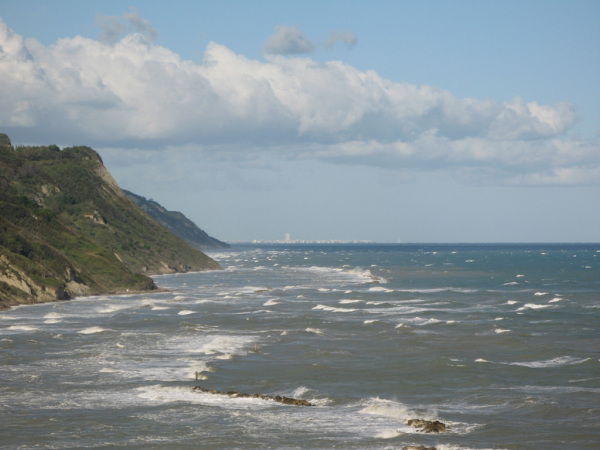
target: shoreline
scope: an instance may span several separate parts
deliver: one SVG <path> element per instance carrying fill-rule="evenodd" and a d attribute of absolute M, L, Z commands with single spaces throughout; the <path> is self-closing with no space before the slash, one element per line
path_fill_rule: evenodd
<path fill-rule="evenodd" d="M 143 294 L 145 293 L 152 294 L 166 292 L 176 292 L 176 289 L 164 288 L 155 288 L 157 289 L 137 290 L 113 291 L 98 293 L 87 295 L 81 295 L 75 296 L 69 299 L 54 299 L 50 300 L 34 301 L 27 303 L 20 303 L 8 305 L 0 305 L 0 313 L 10 310 L 17 307 L 28 306 L 33 306 L 51 303 L 67 302 L 78 299 L 99 297 L 106 296 L 133 295 Z"/>

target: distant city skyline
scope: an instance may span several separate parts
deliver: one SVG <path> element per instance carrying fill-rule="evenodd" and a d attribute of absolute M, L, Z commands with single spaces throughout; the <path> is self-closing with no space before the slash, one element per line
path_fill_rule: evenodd
<path fill-rule="evenodd" d="M 185 214 L 213 237 L 227 241 L 293 241 L 452 242 L 600 242 L 600 73 L 600 1 L 509 0 L 504 2 L 458 1 L 271 1 L 134 1 L 0 0 L 0 132 L 7 133 L 15 145 L 88 145 L 99 152 L 108 170 L 123 188 Z"/>

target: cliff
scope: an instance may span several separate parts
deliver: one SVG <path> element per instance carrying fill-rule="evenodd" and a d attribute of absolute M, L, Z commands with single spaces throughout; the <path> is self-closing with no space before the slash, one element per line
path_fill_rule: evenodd
<path fill-rule="evenodd" d="M 122 191 L 137 205 L 149 215 L 157 222 L 179 237 L 193 246 L 201 250 L 221 249 L 231 247 L 226 243 L 218 240 L 210 236 L 193 222 L 180 212 L 168 210 L 158 203 L 152 200 L 148 200 L 144 197 L 135 194 L 126 190 Z"/>
<path fill-rule="evenodd" d="M 140 290 L 157 289 L 148 275 L 214 269 L 220 266 L 205 254 L 183 241 L 152 219 L 126 196 L 104 166 L 99 155 L 89 147 L 73 147 L 61 149 L 54 145 L 35 147 L 25 146 L 13 148 L 7 135 L 0 134 L 0 308 L 15 305 L 67 299 L 77 296 Z"/>

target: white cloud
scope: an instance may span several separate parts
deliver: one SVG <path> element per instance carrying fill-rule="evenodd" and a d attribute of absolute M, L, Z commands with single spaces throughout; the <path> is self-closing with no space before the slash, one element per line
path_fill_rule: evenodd
<path fill-rule="evenodd" d="M 145 37 L 151 42 L 155 42 L 158 37 L 158 33 L 147 19 L 140 16 L 138 11 L 135 7 L 131 7 L 130 12 L 126 13 L 122 16 L 108 16 L 102 13 L 98 13 L 96 17 L 96 23 L 102 30 L 99 36 L 99 40 L 104 43 L 115 44 L 126 33 L 135 32 Z"/>
<path fill-rule="evenodd" d="M 168 49 L 152 44 L 152 26 L 133 9 L 126 19 L 133 32 L 112 43 L 78 37 L 62 39 L 47 47 L 32 39 L 24 40 L 0 20 L 0 129 L 18 142 L 26 137 L 27 142 L 113 146 L 135 148 L 197 145 L 206 154 L 228 157 L 242 154 L 249 159 L 258 154 L 284 158 L 309 158 L 392 167 L 427 169 L 449 168 L 460 173 L 478 173 L 506 183 L 543 184 L 600 183 L 600 147 L 597 142 L 570 139 L 565 136 L 577 119 L 572 104 L 541 105 L 516 97 L 508 103 L 459 97 L 436 87 L 392 82 L 371 71 L 364 72 L 338 61 L 322 63 L 306 58 L 269 55 L 266 61 L 250 60 L 217 43 L 208 43 L 202 63 L 187 61 Z M 288 27 L 281 32 L 280 49 L 301 49 L 305 38 Z"/>

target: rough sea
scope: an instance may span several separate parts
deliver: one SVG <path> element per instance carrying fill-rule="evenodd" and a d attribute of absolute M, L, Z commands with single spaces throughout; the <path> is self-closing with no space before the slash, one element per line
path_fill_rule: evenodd
<path fill-rule="evenodd" d="M 224 270 L 153 277 L 164 292 L 82 298 L 71 301 L 19 307 L 0 313 L 0 447 L 8 449 L 49 448 L 229 449 L 282 448 L 400 449 L 420 445 L 444 449 L 600 449 L 600 244 L 572 245 L 235 245 L 231 250 L 212 254 Z M 194 385 L 209 389 L 305 399 L 315 406 L 286 405 L 269 399 L 234 397 L 193 390 Z M 442 421 L 449 429 L 442 433 L 424 433 L 406 424 L 412 418 Z"/>

